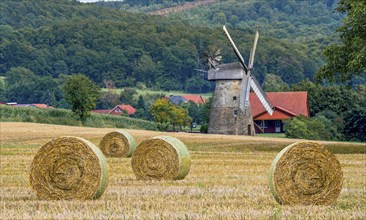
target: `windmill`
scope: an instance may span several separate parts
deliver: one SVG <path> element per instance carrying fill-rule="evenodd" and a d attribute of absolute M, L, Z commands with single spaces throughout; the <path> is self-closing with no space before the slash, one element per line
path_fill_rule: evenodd
<path fill-rule="evenodd" d="M 272 106 L 261 87 L 253 75 L 253 68 L 255 53 L 259 35 L 257 30 L 254 40 L 253 48 L 251 50 L 249 61 L 247 66 L 246 64 L 225 26 L 224 25 L 223 29 L 239 61 L 235 63 L 223 64 L 216 66 L 208 71 L 208 80 L 216 81 L 216 85 L 213 98 L 209 123 L 208 133 L 223 134 L 248 135 L 254 135 L 255 133 L 251 109 L 249 99 L 250 89 L 252 88 L 267 112 L 272 116 L 273 110 Z"/>

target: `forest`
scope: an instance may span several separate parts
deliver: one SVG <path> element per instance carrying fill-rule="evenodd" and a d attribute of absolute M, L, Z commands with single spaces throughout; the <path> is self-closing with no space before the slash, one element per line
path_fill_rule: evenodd
<path fill-rule="evenodd" d="M 168 18 L 156 16 L 148 16 L 142 13 L 131 13 L 124 11 L 101 7 L 94 4 L 83 4 L 71 1 L 13 1 L 5 0 L 0 3 L 2 16 L 0 21 L 1 37 L 1 54 L 3 58 L 0 65 L 0 75 L 5 76 L 10 69 L 16 67 L 22 67 L 30 70 L 38 76 L 48 76 L 56 78 L 61 74 L 83 73 L 103 87 L 103 80 L 113 80 L 118 87 L 133 86 L 138 82 L 144 83 L 147 87 L 159 90 L 183 90 L 189 92 L 206 92 L 212 90 L 212 84 L 208 83 L 202 74 L 194 69 L 206 69 L 206 65 L 202 60 L 203 53 L 208 46 L 215 45 L 221 49 L 224 62 L 237 61 L 222 31 L 222 25 L 199 27 L 190 25 L 188 21 L 178 18 Z M 315 73 L 322 63 L 316 52 L 308 45 L 279 38 L 275 36 L 265 35 L 264 29 L 260 38 L 255 66 L 255 74 L 259 81 L 263 82 L 266 74 L 270 73 L 278 75 L 288 84 L 296 83 L 306 78 L 313 79 Z M 233 37 L 247 59 L 253 39 L 254 28 L 238 28 L 228 24 Z M 319 42 L 319 47 L 325 46 L 324 42 Z"/>
<path fill-rule="evenodd" d="M 166 16 L 153 16 L 145 13 L 166 7 L 171 7 L 188 1 L 137 1 L 81 3 L 75 0 L 46 1 L 38 0 L 2 0 L 0 4 L 0 92 L 0 102 L 37 103 L 47 103 L 56 107 L 71 108 L 64 98 L 63 85 L 70 75 L 79 74 L 85 75 L 101 88 L 107 88 L 106 82 L 113 82 L 116 88 L 140 87 L 161 91 L 178 90 L 190 93 L 201 93 L 213 91 L 214 84 L 207 81 L 205 73 L 197 70 L 207 70 L 208 66 L 204 63 L 203 54 L 211 45 L 220 48 L 224 63 L 238 61 L 221 29 L 225 24 L 245 59 L 248 60 L 255 31 L 259 31 L 260 35 L 254 66 L 254 74 L 266 91 L 305 90 L 309 92 L 309 103 L 312 116 L 326 115 L 333 125 L 334 120 L 340 121 L 352 116 L 351 112 L 355 109 L 362 120 L 357 122 L 352 129 L 357 131 L 364 118 L 364 107 L 365 75 L 359 74 L 340 84 L 333 84 L 323 77 L 333 73 L 329 69 L 317 74 L 327 60 L 322 53 L 329 44 L 337 44 L 342 38 L 337 30 L 349 7 L 345 3 L 343 11 L 335 11 L 341 2 L 337 0 L 309 1 L 289 0 L 249 1 L 221 1 L 199 8 L 170 14 Z M 104 91 L 97 103 L 98 108 L 107 108 L 120 101 L 126 102 L 123 93 L 113 96 L 114 102 L 106 101 L 111 98 Z M 350 126 L 337 128 L 341 136 L 331 135 L 340 140 L 345 139 L 344 130 Z M 146 96 L 146 105 L 150 106 L 156 97 Z M 140 118 L 151 119 L 152 116 L 145 112 Z M 129 103 L 137 105 L 137 97 Z M 350 122 L 358 121 L 355 115 Z M 328 48 L 328 55 L 333 53 Z M 328 110 L 334 112 L 325 114 Z"/>

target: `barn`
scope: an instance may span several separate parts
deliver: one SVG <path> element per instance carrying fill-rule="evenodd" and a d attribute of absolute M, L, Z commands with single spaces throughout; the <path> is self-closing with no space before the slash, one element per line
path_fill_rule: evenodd
<path fill-rule="evenodd" d="M 267 92 L 266 94 L 274 109 L 272 116 L 269 115 L 260 102 L 257 96 L 253 93 L 250 94 L 250 103 L 252 108 L 252 112 L 256 133 L 284 133 L 283 121 L 290 119 L 296 116 L 302 115 L 309 118 L 309 110 L 306 91 L 301 91 L 299 92 Z"/>

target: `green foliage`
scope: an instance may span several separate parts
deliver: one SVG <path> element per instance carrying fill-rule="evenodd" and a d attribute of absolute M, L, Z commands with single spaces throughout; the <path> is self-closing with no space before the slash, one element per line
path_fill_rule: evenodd
<path fill-rule="evenodd" d="M 202 124 L 204 119 L 203 118 L 203 104 L 199 104 L 199 105 L 196 104 L 192 101 L 188 101 L 190 102 L 184 103 L 182 107 L 188 110 L 188 113 L 191 118 L 192 118 L 192 122 L 194 122 L 198 124 Z"/>
<path fill-rule="evenodd" d="M 204 124 L 206 125 L 202 125 L 200 128 L 200 133 L 208 133 L 208 124 Z"/>
<path fill-rule="evenodd" d="M 39 123 L 54 124 L 76 126 L 102 127 L 117 128 L 141 129 L 148 130 L 158 130 L 159 125 L 154 122 L 120 116 L 106 115 L 96 114 L 92 114 L 83 121 L 78 120 L 78 118 L 74 113 L 69 110 L 52 108 L 46 109 L 40 109 L 33 107 L 16 107 L 1 105 L 0 108 L 0 114 L 1 116 L 0 121 L 5 122 L 5 121 L 18 122 L 26 122 Z"/>
<path fill-rule="evenodd" d="M 285 133 L 286 137 L 293 138 L 300 138 L 314 140 L 337 140 L 341 134 L 337 133 L 337 128 L 333 125 L 331 121 L 322 115 L 312 118 L 307 118 L 302 116 L 294 118 L 285 122 L 285 127 L 284 125 Z"/>
<path fill-rule="evenodd" d="M 96 102 L 99 95 L 99 90 L 98 86 L 93 83 L 89 78 L 84 75 L 80 74 L 76 74 L 69 77 L 66 81 L 63 88 L 64 95 L 64 99 L 72 106 L 72 111 L 79 116 L 81 120 L 82 120 L 91 113 L 89 112 L 96 107 Z"/>
<path fill-rule="evenodd" d="M 94 4 L 84 4 L 68 1 L 48 1 L 34 0 L 32 1 L 0 1 L 0 8 L 4 9 L 0 21 L 0 53 L 4 60 L 0 64 L 0 76 L 14 67 L 25 67 L 40 76 L 48 75 L 55 78 L 62 74 L 83 73 L 100 85 L 106 80 L 113 80 L 118 87 L 127 87 L 134 86 L 138 83 L 142 83 L 151 88 L 168 90 L 185 90 L 189 92 L 209 92 L 213 86 L 201 77 L 199 72 L 193 70 L 202 66 L 202 56 L 205 49 L 208 45 L 215 45 L 222 49 L 223 62 L 232 62 L 237 60 L 220 27 L 216 28 L 192 27 L 180 19 L 176 19 L 119 11 L 98 6 Z M 287 84 L 293 84 L 307 77 L 312 78 L 319 65 L 320 60 L 314 56 L 312 48 L 318 45 L 311 39 L 314 46 L 309 47 L 303 44 L 275 40 L 274 35 L 264 34 L 260 38 L 255 65 L 256 69 L 255 73 L 259 81 L 263 81 L 265 73 L 273 73 L 279 75 Z M 241 13 L 241 7 L 233 8 L 227 3 L 222 2 L 215 4 L 217 8 L 211 9 L 215 13 L 225 13 L 226 19 L 231 21 L 236 20 L 240 23 L 246 24 L 242 20 L 246 13 Z M 248 55 L 253 36 L 250 30 L 243 28 L 238 23 L 238 29 L 230 30 L 237 43 L 239 48 L 245 48 L 244 55 Z M 220 10 L 221 6 L 225 8 L 230 6 L 237 18 Z M 238 2 L 233 5 L 239 4 L 245 10 L 252 7 L 252 3 L 248 4 Z M 284 25 L 277 28 L 282 29 L 288 26 Z M 287 18 L 283 15 L 280 20 Z M 260 13 L 256 8 L 255 13 Z M 259 10 L 264 12 L 268 10 Z"/>
<path fill-rule="evenodd" d="M 122 92 L 121 90 L 120 96 L 119 98 L 122 103 L 124 104 L 128 104 L 133 105 L 135 103 L 134 100 L 134 95 L 138 94 L 138 93 L 135 89 L 131 88 L 125 88 Z"/>
<path fill-rule="evenodd" d="M 295 41 L 308 42 L 314 42 L 314 40 L 324 40 L 332 33 L 337 25 L 340 24 L 341 15 L 333 13 L 334 5 L 339 1 L 296 1 L 271 0 L 263 1 L 220 1 L 202 8 L 201 7 L 171 15 L 173 17 L 178 17 L 187 21 L 192 24 L 199 26 L 221 26 L 224 24 L 241 29 L 251 29 L 256 28 L 266 35 L 278 38 L 284 38 Z"/>
<path fill-rule="evenodd" d="M 286 137 L 297 138 L 304 138 L 308 136 L 309 136 L 309 132 L 304 118 L 298 118 L 296 117 L 288 121 L 285 121 L 284 126 Z"/>
<path fill-rule="evenodd" d="M 5 102 L 6 100 L 6 95 L 5 97 L 6 93 L 5 84 L 3 80 L 0 80 L 0 102 Z"/>
<path fill-rule="evenodd" d="M 344 118 L 345 123 L 344 128 L 344 132 L 347 139 L 347 140 L 356 141 L 361 141 L 366 142 L 366 137 L 365 133 L 366 129 L 366 110 L 365 106 L 362 107 L 360 106 L 347 112 Z"/>
<path fill-rule="evenodd" d="M 180 126 L 179 127 L 188 125 L 192 120 L 192 119 L 188 114 L 188 110 L 180 106 L 176 106 L 172 104 L 172 103 L 165 99 L 158 99 L 151 105 L 149 110 L 152 115 L 153 116 L 155 121 L 161 124 L 172 124 L 173 126 L 173 130 L 176 130 L 176 125 Z"/>
<path fill-rule="evenodd" d="M 146 104 L 145 105 L 145 101 L 142 95 L 141 94 L 138 98 L 138 99 L 135 106 L 136 106 L 136 110 L 135 117 L 143 119 L 149 119 L 149 117 Z"/>
<path fill-rule="evenodd" d="M 292 86 L 292 91 L 308 91 L 308 103 L 311 116 L 315 116 L 318 113 L 326 110 L 330 110 L 341 116 L 350 109 L 354 108 L 358 104 L 356 101 L 359 95 L 354 91 L 348 89 L 343 86 L 321 86 L 320 84 L 316 84 L 308 80 L 305 80 L 301 82 Z"/>
<path fill-rule="evenodd" d="M 119 104 L 119 96 L 113 92 L 109 91 L 101 93 L 99 100 L 98 98 L 97 107 L 99 109 L 111 109 L 115 107 L 115 106 Z"/>
<path fill-rule="evenodd" d="M 34 74 L 31 70 L 21 67 L 11 68 L 6 74 L 5 84 L 4 89 L 4 93 L 7 101 L 22 103 L 45 103 L 49 105 L 56 106 L 62 97 L 60 91 L 59 86 L 55 79 L 49 76 L 39 77 Z"/>
<path fill-rule="evenodd" d="M 328 134 L 319 134 L 319 138 L 324 138 L 327 140 L 363 140 L 364 132 L 362 123 L 364 122 L 363 113 L 366 108 L 366 85 L 360 85 L 354 89 L 348 89 L 344 86 L 324 86 L 310 82 L 308 79 L 297 84 L 293 85 L 291 89 L 294 91 L 308 91 L 308 103 L 311 116 L 315 116 L 316 121 L 311 123 L 319 130 L 319 126 L 315 124 L 319 122 L 326 127 Z M 306 134 L 301 134 L 305 137 L 309 136 L 318 139 L 317 134 L 312 135 Z M 289 136 L 299 136 L 295 135 L 289 134 Z M 290 133 L 295 131 L 289 131 Z"/>
<path fill-rule="evenodd" d="M 280 92 L 289 91 L 289 85 L 282 80 L 280 76 L 273 74 L 266 74 L 263 84 L 263 89 L 267 92 Z"/>
<path fill-rule="evenodd" d="M 328 46 L 324 51 L 324 55 L 326 59 L 326 64 L 321 68 L 317 74 L 318 80 L 327 79 L 333 82 L 349 82 L 356 75 L 365 77 L 366 71 L 366 27 L 365 29 L 366 21 L 366 2 L 361 0 L 341 0 L 337 10 L 341 13 L 347 14 L 344 18 L 342 26 L 337 29 L 337 33 L 339 34 L 340 42 L 336 42 Z"/>

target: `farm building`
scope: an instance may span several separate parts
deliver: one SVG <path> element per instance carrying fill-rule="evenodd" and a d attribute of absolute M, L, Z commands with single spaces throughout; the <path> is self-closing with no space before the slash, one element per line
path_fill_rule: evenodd
<path fill-rule="evenodd" d="M 206 101 L 202 96 L 198 95 L 188 95 L 178 96 L 170 95 L 168 98 L 169 101 L 176 105 L 180 104 L 181 103 L 185 103 L 191 101 L 195 103 L 196 104 L 204 104 Z"/>
<path fill-rule="evenodd" d="M 52 108 L 46 104 L 25 104 L 11 103 L 7 103 L 5 104 L 10 106 L 17 107 L 29 107 L 44 108 Z"/>
<path fill-rule="evenodd" d="M 290 119 L 296 116 L 302 115 L 309 118 L 309 111 L 307 99 L 307 92 L 302 91 L 300 92 L 267 92 L 266 94 L 274 109 L 272 116 L 270 116 L 261 104 L 257 96 L 253 93 L 250 94 L 250 103 L 251 103 L 253 119 L 255 123 L 255 127 L 256 133 L 280 133 L 284 132 L 283 125 L 283 121 Z"/>
<path fill-rule="evenodd" d="M 135 108 L 130 105 L 126 104 L 116 105 L 112 110 L 92 110 L 92 112 L 102 114 L 123 115 L 121 114 L 128 113 L 126 114 L 131 115 L 135 114 L 136 110 Z"/>

